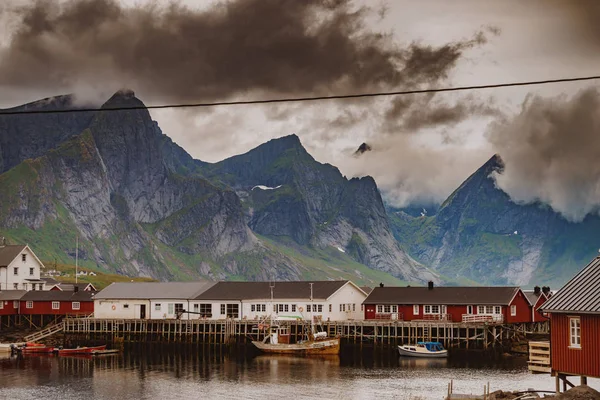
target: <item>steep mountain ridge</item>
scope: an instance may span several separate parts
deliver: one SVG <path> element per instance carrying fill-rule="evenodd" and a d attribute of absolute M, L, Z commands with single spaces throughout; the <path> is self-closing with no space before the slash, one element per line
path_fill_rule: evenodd
<path fill-rule="evenodd" d="M 346 180 L 335 167 L 317 163 L 301 145 L 297 136 L 272 141 L 252 151 L 250 160 L 244 154 L 216 164 L 208 164 L 194 159 L 164 134 L 132 91 L 122 90 L 110 98 L 101 108 L 138 107 L 142 109 L 73 113 L 80 117 L 68 119 L 69 113 L 36 115 L 36 124 L 31 124 L 24 115 L 0 115 L 0 154 L 10 154 L 21 145 L 19 134 L 34 143 L 3 164 L 6 169 L 0 176 L 0 191 L 6 194 L 0 206 L 0 223 L 3 235 L 16 242 L 29 242 L 43 259 L 70 262 L 74 256 L 75 237 L 79 236 L 79 255 L 82 265 L 134 275 L 150 276 L 161 279 L 192 279 L 200 276 L 215 279 L 248 279 L 353 278 L 361 282 L 399 282 L 389 274 L 412 281 L 434 277 L 402 252 L 393 239 L 378 191 L 372 178 Z M 23 107 L 73 107 L 69 96 L 40 101 Z M 252 189 L 250 181 L 282 186 L 273 190 Z"/>
<path fill-rule="evenodd" d="M 547 206 L 540 204 L 515 204 L 507 194 L 496 186 L 493 173 L 502 173 L 504 165 L 499 155 L 495 155 L 473 174 L 447 198 L 434 216 L 412 216 L 400 211 L 392 212 L 390 216 L 395 236 L 413 257 L 452 278 L 467 278 L 481 283 L 500 284 L 538 285 L 547 284 L 559 285 L 594 256 L 598 246 L 591 232 L 600 232 L 600 218 L 591 216 L 579 224 L 570 223 Z"/>

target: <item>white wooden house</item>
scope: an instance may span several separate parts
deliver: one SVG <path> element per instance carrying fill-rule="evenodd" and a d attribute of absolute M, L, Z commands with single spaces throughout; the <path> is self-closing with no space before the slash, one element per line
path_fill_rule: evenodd
<path fill-rule="evenodd" d="M 40 271 L 44 266 L 28 245 L 6 245 L 0 244 L 0 290 L 45 290 L 45 281 L 40 279 Z"/>
<path fill-rule="evenodd" d="M 295 281 L 293 282 L 219 282 L 196 297 L 190 304 L 192 310 L 199 312 L 190 318 L 223 319 L 227 318 L 242 319 L 262 319 L 270 316 L 277 319 L 300 318 L 308 320 L 313 318 L 325 321 L 330 320 L 338 321 L 363 319 L 361 305 L 368 295 L 351 281 Z"/>
<path fill-rule="evenodd" d="M 94 302 L 94 317 L 104 319 L 169 319 L 176 318 L 180 313 L 183 320 L 192 318 L 189 313 L 181 313 L 190 309 L 190 301 L 215 283 L 201 280 L 200 282 L 125 282 L 113 283 L 95 295 Z"/>

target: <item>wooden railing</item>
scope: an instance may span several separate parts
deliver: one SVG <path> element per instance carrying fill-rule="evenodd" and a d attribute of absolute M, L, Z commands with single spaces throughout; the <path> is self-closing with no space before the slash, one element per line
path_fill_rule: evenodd
<path fill-rule="evenodd" d="M 550 343 L 545 341 L 529 341 L 529 370 L 533 373 L 551 373 Z"/>
<path fill-rule="evenodd" d="M 379 313 L 375 314 L 375 319 L 378 320 L 397 320 L 402 321 L 403 319 L 403 313 Z"/>
<path fill-rule="evenodd" d="M 422 320 L 431 321 L 452 321 L 452 317 L 451 314 L 424 314 Z"/>
<path fill-rule="evenodd" d="M 465 323 L 502 323 L 504 320 L 504 316 L 501 314 L 486 315 L 476 314 L 462 314 L 462 322 Z"/>

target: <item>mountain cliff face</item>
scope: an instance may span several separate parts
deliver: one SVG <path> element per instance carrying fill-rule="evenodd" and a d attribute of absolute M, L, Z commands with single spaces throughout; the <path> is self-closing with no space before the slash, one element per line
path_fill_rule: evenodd
<path fill-rule="evenodd" d="M 205 167 L 205 176 L 218 180 L 233 188 L 244 201 L 248 217 L 248 224 L 254 232 L 273 238 L 290 238 L 299 245 L 306 245 L 318 248 L 333 247 L 352 256 L 356 260 L 378 270 L 385 271 L 409 281 L 438 280 L 436 276 L 430 273 L 404 253 L 393 238 L 383 203 L 375 182 L 371 177 L 347 180 L 334 166 L 319 163 L 304 149 L 296 134 L 272 140 L 244 154 Z"/>
<path fill-rule="evenodd" d="M 589 217 L 583 222 L 578 224 L 570 223 L 546 206 L 540 204 L 520 205 L 511 201 L 508 195 L 496 186 L 492 173 L 502 173 L 503 165 L 501 158 L 495 155 L 459 187 L 441 206 L 434 216 L 411 216 L 401 211 L 393 211 L 390 215 L 395 236 L 416 259 L 452 278 L 467 278 L 481 283 L 500 284 L 538 285 L 547 284 L 561 285 L 594 256 L 599 246 L 595 239 L 600 231 L 600 221 L 598 217 Z"/>
<path fill-rule="evenodd" d="M 28 242 L 43 260 L 73 261 L 76 237 L 80 237 L 79 257 L 83 265 L 164 279 L 190 279 L 201 276 L 216 279 L 248 279 L 353 278 L 365 282 L 397 282 L 393 276 L 410 281 L 420 281 L 436 277 L 402 252 L 393 238 L 377 187 L 371 178 L 347 180 L 334 167 L 317 163 L 304 149 L 295 135 L 275 140 L 247 153 L 216 164 L 209 164 L 195 160 L 163 134 L 146 109 L 133 110 L 0 116 L 0 190 L 3 194 L 0 210 L 1 234 L 16 242 Z M 33 103 L 16 109 L 39 109 L 74 108 L 71 97 L 63 96 Z M 102 108 L 144 106 L 131 91 L 121 91 L 106 102 Z"/>

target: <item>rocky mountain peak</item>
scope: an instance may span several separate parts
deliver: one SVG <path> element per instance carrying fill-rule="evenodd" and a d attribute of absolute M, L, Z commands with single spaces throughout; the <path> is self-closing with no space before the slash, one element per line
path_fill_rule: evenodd
<path fill-rule="evenodd" d="M 364 142 L 363 142 L 354 153 L 355 156 L 358 156 L 364 153 L 372 150 L 372 148 L 368 143 Z"/>
<path fill-rule="evenodd" d="M 139 99 L 135 96 L 135 92 L 130 89 L 121 89 L 111 96 L 111 98 L 104 103 L 101 108 L 105 109 L 110 108 L 145 108 L 145 104 Z"/>

